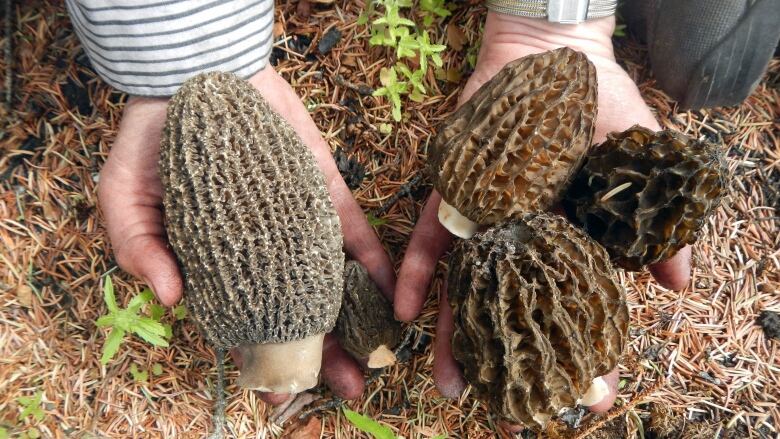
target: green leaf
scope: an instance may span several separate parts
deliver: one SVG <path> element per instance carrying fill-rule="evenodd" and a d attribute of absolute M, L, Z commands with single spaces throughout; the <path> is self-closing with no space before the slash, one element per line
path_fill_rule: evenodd
<path fill-rule="evenodd" d="M 125 335 L 125 331 L 122 329 L 114 327 L 108 336 L 103 346 L 103 353 L 100 361 L 103 365 L 107 364 L 109 360 L 111 360 L 118 351 L 119 347 L 121 344 Z"/>
<path fill-rule="evenodd" d="M 112 280 L 110 276 L 106 276 L 104 282 L 103 293 L 104 291 L 104 300 L 110 312 L 118 312 L 118 307 L 116 302 L 116 298 L 114 293 L 114 289 Z"/>
<path fill-rule="evenodd" d="M 446 439 L 449 437 L 445 434 L 440 434 L 430 438 L 433 439 Z"/>
<path fill-rule="evenodd" d="M 163 368 L 162 364 L 158 362 L 159 363 L 154 363 L 151 370 L 152 370 L 153 375 L 158 376 L 162 374 L 163 372 Z"/>
<path fill-rule="evenodd" d="M 41 403 L 43 392 L 39 390 L 31 397 L 26 397 L 24 396 L 17 398 L 17 402 L 22 406 L 22 411 L 17 420 L 22 421 L 31 415 L 35 420 L 39 422 L 43 420 L 45 414 L 41 408 Z"/>
<path fill-rule="evenodd" d="M 134 381 L 139 382 L 146 382 L 148 379 L 148 372 L 139 370 L 138 366 L 134 363 L 133 363 L 130 368 L 130 372 L 133 377 Z"/>
<path fill-rule="evenodd" d="M 417 39 L 419 46 L 420 70 L 427 71 L 427 58 L 431 57 L 435 65 L 441 67 L 442 63 L 442 60 L 438 53 L 446 49 L 446 45 L 431 44 L 427 31 L 424 31 L 422 35 L 418 35 Z"/>
<path fill-rule="evenodd" d="M 445 6 L 445 0 L 420 0 L 420 6 L 423 11 L 431 13 L 443 18 L 452 14 Z M 429 17 L 430 15 L 425 16 Z"/>
<path fill-rule="evenodd" d="M 145 304 L 149 302 L 154 299 L 154 294 L 148 287 L 136 296 L 131 299 L 127 307 L 127 311 L 136 312 Z"/>
<path fill-rule="evenodd" d="M 182 304 L 181 304 L 174 307 L 172 312 L 176 320 L 182 320 L 186 318 L 187 314 L 187 310 L 186 305 Z"/>
<path fill-rule="evenodd" d="M 166 347 L 170 345 L 168 343 L 163 337 L 166 332 L 164 326 L 160 323 L 148 318 L 139 318 L 133 325 L 131 329 L 132 331 L 146 341 L 156 346 Z"/>
<path fill-rule="evenodd" d="M 110 315 L 106 315 L 99 317 L 96 321 L 96 326 L 101 327 L 105 327 L 112 326 L 115 324 L 116 318 L 114 315 L 108 314 Z"/>
<path fill-rule="evenodd" d="M 396 439 L 396 436 L 390 428 L 381 424 L 374 420 L 368 417 L 348 409 L 344 406 L 343 411 L 347 420 L 360 430 L 371 435 L 376 439 Z"/>
<path fill-rule="evenodd" d="M 379 218 L 375 217 L 372 213 L 368 213 L 370 214 L 367 214 L 367 220 L 369 224 L 370 225 L 375 227 L 383 225 L 387 223 L 387 220 L 383 218 Z"/>
<path fill-rule="evenodd" d="M 162 317 L 163 317 L 165 313 L 165 309 L 162 305 L 156 304 L 151 304 L 149 310 L 150 308 L 150 318 L 157 321 L 160 321 Z"/>
<path fill-rule="evenodd" d="M 379 127 L 380 134 L 381 133 L 387 135 L 392 133 L 393 128 L 391 124 L 387 123 L 381 123 Z M 369 224 L 371 222 L 370 218 L 369 220 Z"/>
<path fill-rule="evenodd" d="M 408 28 L 403 28 L 406 32 L 402 32 L 396 48 L 396 53 L 398 58 L 408 57 L 413 58 L 417 56 L 417 51 L 419 48 L 419 43 L 415 36 L 409 34 Z"/>
<path fill-rule="evenodd" d="M 4 427 L 0 426 L 0 439 L 8 439 L 9 437 L 7 429 Z"/>

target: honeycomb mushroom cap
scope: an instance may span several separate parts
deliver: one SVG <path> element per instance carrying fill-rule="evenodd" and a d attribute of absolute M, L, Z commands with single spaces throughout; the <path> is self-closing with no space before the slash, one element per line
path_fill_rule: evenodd
<path fill-rule="evenodd" d="M 401 325 L 394 317 L 392 304 L 382 293 L 371 279 L 365 268 L 358 261 L 348 261 L 345 266 L 345 282 L 343 302 L 336 325 L 335 333 L 342 347 L 354 357 L 360 359 L 369 359 L 369 367 L 383 367 L 395 362 L 395 358 L 390 349 L 394 348 L 400 341 L 401 335 Z M 372 364 L 372 353 L 376 356 L 377 363 Z"/>
<path fill-rule="evenodd" d="M 609 134 L 606 141 L 592 148 L 564 197 L 563 204 L 568 215 L 608 250 L 616 264 L 630 270 L 639 270 L 645 265 L 662 261 L 671 257 L 682 247 L 695 241 L 707 218 L 718 205 L 725 188 L 723 156 L 717 147 L 709 143 L 692 139 L 670 130 L 655 132 L 639 126 L 635 126 L 623 132 Z"/>
<path fill-rule="evenodd" d="M 486 225 L 531 211 L 544 211 L 558 200 L 559 195 L 580 163 L 584 151 L 590 146 L 597 109 L 596 69 L 584 54 L 565 47 L 553 51 L 526 56 L 508 64 L 455 112 L 445 120 L 428 153 L 428 169 L 435 187 L 440 193 L 445 203 L 454 207 L 459 213 L 475 223 Z"/>
<path fill-rule="evenodd" d="M 563 218 L 547 214 L 528 214 L 520 218 L 496 225 L 470 239 L 456 242 L 449 264 L 448 295 L 454 318 L 453 353 L 479 398 L 486 400 L 491 409 L 507 421 L 540 427 L 563 408 L 573 406 L 588 390 L 594 379 L 610 371 L 616 366 L 626 344 L 629 318 L 624 291 L 617 281 L 606 251 L 580 230 L 572 226 Z"/>
<path fill-rule="evenodd" d="M 344 257 L 339 219 L 328 195 L 324 179 L 312 154 L 289 124 L 274 111 L 254 87 L 231 73 L 205 73 L 188 80 L 170 100 L 161 146 L 159 171 L 164 188 L 164 208 L 168 237 L 179 262 L 185 281 L 187 306 L 208 341 L 219 349 L 255 343 L 285 343 L 328 332 L 334 327 L 342 298 Z"/>

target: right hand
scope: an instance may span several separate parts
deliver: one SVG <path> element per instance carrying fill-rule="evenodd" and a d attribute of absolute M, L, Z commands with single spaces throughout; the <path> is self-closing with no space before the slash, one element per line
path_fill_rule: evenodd
<path fill-rule="evenodd" d="M 467 101 L 478 89 L 508 63 L 524 56 L 566 46 L 585 53 L 596 67 L 598 78 L 598 112 L 593 143 L 603 142 L 608 132 L 624 130 L 637 123 L 654 130 L 660 129 L 657 122 L 642 98 L 635 84 L 615 60 L 610 37 L 614 29 L 614 18 L 594 20 L 577 26 L 553 24 L 543 20 L 523 18 L 488 12 L 480 53 L 475 70 L 465 86 L 458 102 L 458 106 Z M 399 273 L 394 306 L 397 318 L 403 321 L 412 321 L 421 312 L 437 262 L 448 249 L 453 237 L 438 221 L 437 214 L 441 196 L 434 190 L 423 209 L 414 230 Z M 439 298 L 439 313 L 436 330 L 435 357 L 433 372 L 435 382 L 442 395 L 455 398 L 460 395 L 466 384 L 451 351 L 451 338 L 453 330 L 452 314 L 444 287 Z M 660 285 L 674 289 L 683 289 L 690 279 L 690 247 L 685 247 L 671 259 L 649 268 Z M 590 408 L 594 411 L 605 411 L 611 407 L 615 397 L 617 370 L 604 377 L 612 390 L 611 395 Z"/>

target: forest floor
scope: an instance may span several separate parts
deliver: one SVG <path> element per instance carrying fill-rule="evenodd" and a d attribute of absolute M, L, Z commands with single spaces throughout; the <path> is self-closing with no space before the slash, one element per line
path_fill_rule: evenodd
<path fill-rule="evenodd" d="M 96 327 L 95 320 L 106 312 L 101 286 L 107 273 L 113 278 L 120 307 L 145 286 L 116 268 L 106 237 L 95 191 L 97 176 L 115 136 L 126 98 L 96 77 L 73 32 L 62 1 L 14 2 L 10 33 L 2 36 L 2 48 L 11 40 L 11 54 L 0 59 L 4 91 L 8 71 L 12 72 L 10 109 L 0 110 L 0 429 L 12 437 L 38 432 L 42 437 L 202 437 L 212 430 L 216 357 L 191 322 L 165 317 L 174 329 L 170 347 L 160 348 L 128 336 L 116 357 L 103 367 L 99 361 L 108 330 Z M 722 144 L 728 162 L 728 194 L 694 247 L 692 283 L 684 291 L 669 291 L 656 284 L 647 273 L 619 275 L 628 293 L 632 326 L 629 350 L 623 362 L 618 401 L 605 437 L 627 436 L 642 431 L 659 438 L 658 425 L 677 425 L 679 437 L 774 437 L 780 433 L 780 341 L 769 339 L 756 321 L 762 311 L 780 311 L 780 60 L 775 59 L 755 92 L 741 106 L 699 111 L 681 111 L 655 84 L 643 46 L 625 37 L 616 39 L 618 56 L 663 126 Z M 393 122 L 387 101 L 369 94 L 379 86 L 379 70 L 393 59 L 385 49 L 370 46 L 367 28 L 355 22 L 363 7 L 356 1 L 293 2 L 277 5 L 273 63 L 299 94 L 330 145 L 346 179 L 396 264 L 400 263 L 413 226 L 431 187 L 422 172 L 427 147 L 439 122 L 452 111 L 477 49 L 484 8 L 477 2 L 458 4 L 452 15 L 430 28 L 431 40 L 448 44 L 438 76 L 431 68 L 429 95 L 421 102 L 404 102 L 404 120 Z M 454 438 L 510 437 L 468 391 L 457 401 L 445 399 L 435 389 L 431 375 L 437 295 L 432 293 L 419 320 L 406 328 L 411 340 L 400 354 L 401 361 L 372 380 L 361 400 L 346 402 L 347 407 L 378 420 L 405 438 L 430 438 L 442 433 Z M 261 438 L 316 432 L 312 437 L 362 438 L 333 403 L 306 419 L 279 426 L 268 419 L 273 410 L 253 393 L 235 387 L 236 369 L 228 364 L 226 414 L 229 436 Z M 341 37 L 325 56 L 316 45 L 331 26 L 341 30 Z M 39 417 L 21 413 L 36 394 L 41 396 Z M 164 372 L 136 378 L 130 370 L 151 371 L 159 362 Z M 442 261 L 430 291 L 437 291 L 447 264 Z M 313 407 L 331 400 L 325 389 Z M 587 426 L 605 419 L 586 415 Z"/>

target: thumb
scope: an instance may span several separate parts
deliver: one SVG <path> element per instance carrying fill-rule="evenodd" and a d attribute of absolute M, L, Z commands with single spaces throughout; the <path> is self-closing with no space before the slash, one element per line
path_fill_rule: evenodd
<path fill-rule="evenodd" d="M 144 280 L 150 287 L 158 299 L 163 305 L 170 306 L 176 303 L 182 297 L 183 283 L 175 257 L 161 237 L 156 235 L 138 235 L 123 243 L 122 247 L 116 250 L 117 262 L 124 270 L 135 276 Z"/>

